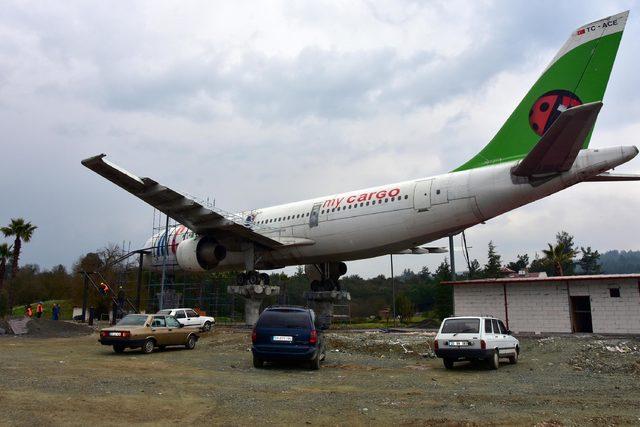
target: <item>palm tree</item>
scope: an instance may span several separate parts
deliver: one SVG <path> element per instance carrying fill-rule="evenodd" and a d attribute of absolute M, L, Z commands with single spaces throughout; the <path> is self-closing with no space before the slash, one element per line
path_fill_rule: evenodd
<path fill-rule="evenodd" d="M 21 250 L 22 242 L 29 242 L 33 234 L 37 227 L 26 221 L 22 218 L 12 218 L 11 223 L 7 226 L 0 228 L 5 237 L 15 236 L 15 239 L 13 247 L 11 273 L 11 280 L 15 279 L 18 269 L 18 263 Z M 9 307 L 12 307 L 13 301 L 12 286 L 8 286 L 8 297 Z"/>
<path fill-rule="evenodd" d="M 549 264 L 553 265 L 556 272 L 559 276 L 564 276 L 563 265 L 572 262 L 575 255 L 575 250 L 566 250 L 564 243 L 559 243 L 553 247 L 551 244 L 548 244 L 549 249 L 546 249 L 542 251 L 544 255 L 544 261 Z"/>
<path fill-rule="evenodd" d="M 0 292 L 2 292 L 4 279 L 6 272 L 6 264 L 8 259 L 10 259 L 12 246 L 10 246 L 6 243 L 2 243 L 0 246 Z"/>

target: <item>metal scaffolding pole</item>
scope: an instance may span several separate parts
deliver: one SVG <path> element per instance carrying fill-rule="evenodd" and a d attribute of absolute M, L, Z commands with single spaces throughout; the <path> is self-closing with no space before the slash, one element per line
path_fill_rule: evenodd
<path fill-rule="evenodd" d="M 164 235 L 163 244 L 166 247 L 162 249 L 163 253 L 162 275 L 161 278 L 161 290 L 160 295 L 159 310 L 163 310 L 164 298 L 164 291 L 166 276 L 166 267 L 168 247 L 168 236 L 169 218 L 167 214 L 166 216 L 165 231 Z"/>
<path fill-rule="evenodd" d="M 144 253 L 142 250 L 139 255 L 139 261 L 137 275 L 136 301 L 136 308 L 137 312 L 140 312 L 141 294 L 141 289 L 143 270 L 143 263 Z"/>

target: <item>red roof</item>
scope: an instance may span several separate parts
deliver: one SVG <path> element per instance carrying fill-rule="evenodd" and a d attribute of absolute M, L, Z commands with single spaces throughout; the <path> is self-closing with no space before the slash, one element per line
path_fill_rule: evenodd
<path fill-rule="evenodd" d="M 541 277 L 528 277 L 520 278 L 516 277 L 500 278 L 481 279 L 457 281 L 448 281 L 442 282 L 442 284 L 449 285 L 463 285 L 500 284 L 523 283 L 528 283 L 532 282 L 541 283 L 557 282 L 576 281 L 603 281 L 621 279 L 640 279 L 640 273 L 634 274 L 613 274 L 591 275 L 563 276 Z"/>

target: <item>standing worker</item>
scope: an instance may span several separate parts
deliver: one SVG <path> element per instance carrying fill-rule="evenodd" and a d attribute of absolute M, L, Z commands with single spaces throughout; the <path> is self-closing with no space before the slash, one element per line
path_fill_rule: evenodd
<path fill-rule="evenodd" d="M 37 318 L 41 318 L 43 313 L 43 302 L 41 301 L 37 304 L 36 311 L 36 316 Z"/>
<path fill-rule="evenodd" d="M 109 288 L 107 284 L 103 282 L 101 282 L 99 286 L 100 287 L 100 291 L 102 294 L 106 296 L 109 292 Z"/>
<path fill-rule="evenodd" d="M 59 321 L 59 316 L 60 308 L 59 304 L 55 303 L 52 309 L 52 319 L 57 321 L 58 319 Z"/>

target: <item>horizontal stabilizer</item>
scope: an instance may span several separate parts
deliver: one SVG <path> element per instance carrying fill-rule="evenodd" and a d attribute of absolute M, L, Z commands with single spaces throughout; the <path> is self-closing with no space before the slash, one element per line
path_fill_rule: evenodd
<path fill-rule="evenodd" d="M 393 254 L 418 254 L 439 253 L 447 253 L 447 247 L 415 247 L 396 252 Z"/>
<path fill-rule="evenodd" d="M 585 179 L 585 181 L 590 182 L 611 182 L 634 181 L 640 181 L 640 175 L 636 174 L 627 174 L 611 173 L 605 172 L 598 175 Z"/>
<path fill-rule="evenodd" d="M 569 108 L 563 111 L 527 156 L 512 171 L 513 175 L 524 177 L 533 177 L 565 172 L 571 168 L 579 152 L 594 126 L 599 112 L 602 107 L 602 102 L 598 101 Z"/>

